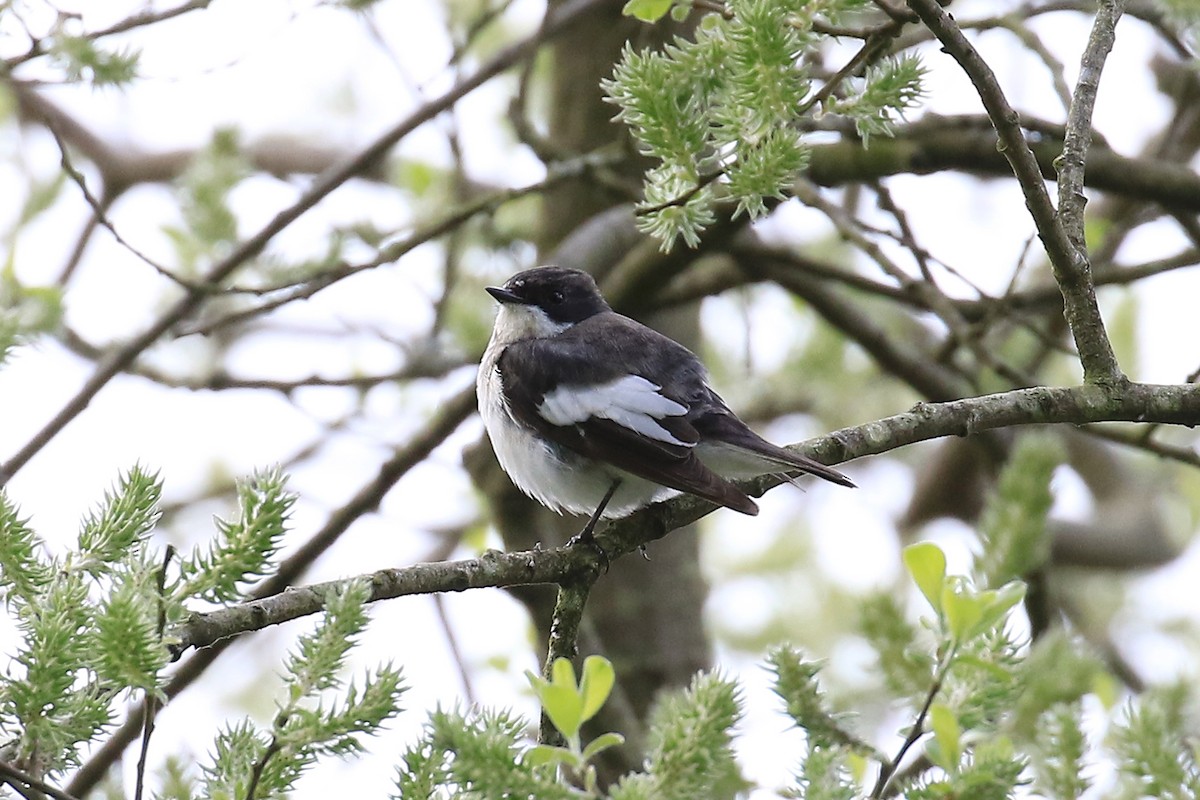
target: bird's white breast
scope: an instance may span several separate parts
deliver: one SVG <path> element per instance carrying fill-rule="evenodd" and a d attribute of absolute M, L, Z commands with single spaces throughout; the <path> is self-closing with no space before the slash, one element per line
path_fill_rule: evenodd
<path fill-rule="evenodd" d="M 504 347 L 493 339 L 482 360 L 477 378 L 477 390 L 480 412 L 499 463 L 520 490 L 555 511 L 591 516 L 616 478 L 623 480 L 620 487 L 603 513 L 606 518 L 620 517 L 675 492 L 612 467 L 573 453 L 544 440 L 512 416 L 503 391 L 503 386 L 496 362 Z"/>

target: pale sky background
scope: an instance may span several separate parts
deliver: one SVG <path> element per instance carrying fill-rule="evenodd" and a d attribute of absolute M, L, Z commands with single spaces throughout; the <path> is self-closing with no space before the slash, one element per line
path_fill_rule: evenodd
<path fill-rule="evenodd" d="M 49 93 L 108 139 L 151 149 L 202 146 L 218 126 L 237 126 L 247 141 L 264 136 L 290 136 L 355 149 L 451 82 L 443 67 L 450 51 L 441 34 L 442 3 L 426 0 L 381 5 L 372 22 L 314 3 L 216 1 L 209 9 L 139 32 L 129 40 L 143 51 L 141 80 L 124 92 L 66 87 Z M 7 490 L 52 547 L 72 541 L 80 519 L 121 472 L 137 461 L 163 470 L 167 501 L 192 495 L 216 472 L 245 473 L 287 457 L 322 434 L 321 424 L 350 412 L 354 399 L 342 391 L 311 389 L 291 401 L 259 393 L 166 391 L 138 378 L 120 377 L 13 480 Z M 912 488 L 908 470 L 878 458 L 847 469 L 862 488 L 852 493 L 827 485 L 772 491 L 753 526 L 717 513 L 705 533 L 706 563 L 718 585 L 709 607 L 723 619 L 750 624 L 768 614 L 773 588 L 760 580 L 721 580 L 722 565 L 753 557 L 797 512 L 807 513 L 818 563 L 842 584 L 863 591 L 896 584 L 900 569 L 893 526 Z M 385 370 L 399 361 L 397 349 L 379 344 L 378 331 L 400 341 L 426 329 L 439 255 L 426 246 L 393 265 L 289 308 L 277 317 L 301 329 L 348 332 L 336 341 L 301 338 L 293 344 L 238 351 L 232 367 L 282 378 Z M 403 665 L 409 690 L 392 731 L 362 761 L 324 762 L 299 782 L 295 797 L 322 797 L 352 785 L 360 797 L 380 796 L 390 788 L 395 754 L 423 723 L 427 709 L 460 701 L 466 691 L 431 598 L 413 598 L 377 604 L 357 661 L 365 665 L 391 660 Z M 362 518 L 305 580 L 324 580 L 422 560 L 437 543 L 436 528 L 472 519 L 477 501 L 460 466 L 460 450 L 478 437 L 482 426 L 473 419 L 389 494 L 378 513 Z M 979 184 L 944 175 L 888 181 L 917 231 L 933 231 L 938 255 L 988 290 L 1001 290 L 1031 228 L 1014 181 Z M 318 466 L 294 469 L 291 488 L 302 496 L 292 523 L 298 540 L 314 530 L 407 437 L 446 389 L 380 387 L 369 394 L 363 423 L 331 439 Z M 521 671 L 537 668 L 523 611 L 500 591 L 476 591 L 444 597 L 445 610 L 467 660 L 473 695 L 487 705 L 514 708 L 532 719 L 535 711 Z M 161 715 L 151 760 L 157 762 L 183 740 L 203 759 L 219 720 L 239 718 L 249 697 L 265 723 L 277 687 L 253 683 L 263 652 L 282 653 L 311 619 L 251 635 L 220 661 L 204 683 L 185 693 Z M 158 277 L 100 232 L 72 289 L 68 319 L 91 342 L 105 342 L 151 320 L 162 302 Z M 1157 312 L 1141 316 L 1137 380 L 1177 382 L 1200 364 L 1200 276 L 1190 269 L 1147 280 L 1137 291 Z M 91 369 L 50 340 L 20 350 L 0 375 L 0 458 L 8 457 L 66 401 Z M 1097 127 L 1118 152 L 1131 153 L 1168 111 L 1142 68 L 1151 39 L 1136 21 L 1125 20 L 1107 69 L 1096 113 Z M 770 695 L 767 674 L 749 658 L 724 652 L 719 663 L 744 682 L 748 711 L 739 742 L 747 774 L 769 786 L 786 783 L 791 765 L 784 721 Z M 516 155 L 489 121 L 501 114 L 508 97 L 489 85 L 458 106 L 470 174 L 497 184 L 522 185 L 539 179 L 541 169 L 529 154 Z M 329 225 L 370 219 L 383 229 L 400 228 L 412 215 L 395 194 L 357 183 L 340 191 L 275 240 L 273 250 L 296 258 L 313 255 Z M 70 185 L 57 209 L 22 235 L 15 253 L 16 273 L 29 285 L 53 280 L 88 210 Z M 745 334 L 762 364 L 782 356 L 771 344 L 789 310 L 781 295 L 756 301 L 748 333 L 737 300 L 714 299 L 703 308 L 705 328 L 732 349 Z M 1200 566 L 1194 547 L 1186 557 L 1129 588 L 1130 618 L 1163 621 L 1178 615 L 1199 617 L 1192 591 Z M 1043 70 L 1015 60 L 1009 34 L 992 33 L 976 40 L 1017 106 L 1057 120 L 1062 117 Z M 124 234 L 154 258 L 172 258 L 160 226 L 172 222 L 166 189 L 147 186 L 125 196 L 111 215 Z M 950 57 L 929 49 L 928 110 L 946 113 L 978 112 L 975 94 Z M 248 234 L 294 198 L 303 182 L 257 178 L 238 188 L 233 200 Z M 19 153 L 25 171 L 45 177 L 57 170 L 58 153 L 43 131 L 4 129 L 0 150 Z M 1194 671 L 1179 648 L 1149 632 L 1149 646 L 1127 654 L 1151 680 Z M 1089 28 L 1085 20 L 1056 15 L 1036 24 L 1067 66 L 1069 82 Z M 1150 259 L 1177 250 L 1180 240 L 1166 224 L 1142 229 L 1121 253 L 1125 261 Z M 84 29 L 97 29 L 138 9 L 138 3 L 79 1 Z M 402 144 L 399 154 L 449 160 L 438 125 L 429 125 Z M 951 568 L 966 569 L 968 537 L 958 526 L 943 523 L 929 533 L 952 554 Z M 823 224 L 815 213 L 791 204 L 763 227 L 764 233 Z M 1058 514 L 1084 514 L 1087 494 L 1065 473 L 1059 482 Z M 532 31 L 543 9 L 536 0 L 517 0 L 504 18 L 516 29 Z M 184 340 L 156 350 L 155 360 L 180 365 L 206 343 Z M 866 654 L 851 646 L 825 656 L 840 670 L 867 669 Z M 819 434 L 807 419 L 782 424 L 769 433 L 781 442 Z M 7 226 L 21 199 L 0 194 L 0 220 Z M 453 390 L 473 382 L 473 369 L 463 369 L 445 384 Z M 0 185 L 19 179 L 7 158 L 0 166 Z M 985 15 L 994 4 L 974 3 L 971 15 Z M 957 237 L 941 231 L 951 211 Z M 209 519 L 197 514 L 195 529 L 209 530 Z"/>

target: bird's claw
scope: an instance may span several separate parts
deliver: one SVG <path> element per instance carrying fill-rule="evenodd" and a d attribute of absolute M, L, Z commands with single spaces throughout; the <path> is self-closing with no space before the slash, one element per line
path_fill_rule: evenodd
<path fill-rule="evenodd" d="M 566 548 L 573 548 L 579 546 L 587 547 L 597 554 L 602 564 L 603 571 L 607 573 L 610 567 L 611 561 L 607 553 L 594 537 L 593 532 L 593 526 L 589 525 L 580 532 L 567 541 Z"/>

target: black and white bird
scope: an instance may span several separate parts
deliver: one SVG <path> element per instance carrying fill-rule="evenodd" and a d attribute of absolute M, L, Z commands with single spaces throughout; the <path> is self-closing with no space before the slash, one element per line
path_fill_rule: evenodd
<path fill-rule="evenodd" d="M 501 286 L 486 289 L 500 304 L 491 339 L 482 359 L 477 379 L 478 406 L 500 465 L 520 490 L 555 511 L 592 516 L 580 536 L 587 539 L 600 518 L 617 518 L 677 492 L 690 493 L 745 514 L 758 514 L 758 506 L 730 480 L 772 473 L 805 472 L 850 488 L 855 485 L 842 473 L 765 441 L 740 420 L 709 385 L 706 369 L 691 351 L 664 335 L 610 309 L 590 275 L 579 270 L 550 266 L 521 271 Z"/>

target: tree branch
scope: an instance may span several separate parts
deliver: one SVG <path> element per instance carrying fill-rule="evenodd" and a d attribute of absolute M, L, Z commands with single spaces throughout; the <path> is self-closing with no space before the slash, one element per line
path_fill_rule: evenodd
<path fill-rule="evenodd" d="M 1039 387 L 935 404 L 920 403 L 908 412 L 834 432 L 791 448 L 830 465 L 886 452 L 906 445 L 946 436 L 968 436 L 997 428 L 1036 424 L 1080 424 L 1113 421 L 1155 422 L 1191 426 L 1200 425 L 1200 385 L 1159 385 L 1131 383 L 1122 387 L 1093 384 L 1061 388 Z M 600 555 L 590 546 L 563 547 L 504 553 L 491 551 L 475 559 L 422 564 L 370 573 L 373 601 L 417 594 L 533 584 L 562 584 L 587 577 L 600 568 Z M 292 589 L 242 604 L 192 616 L 171 632 L 177 654 L 194 647 L 204 647 L 234 636 L 319 612 L 329 589 L 341 582 L 336 581 Z M 713 504 L 688 494 L 651 506 L 607 525 L 596 537 L 600 546 L 612 561 L 716 510 Z M 777 476 L 766 476 L 740 484 L 757 496 L 785 481 Z"/>
<path fill-rule="evenodd" d="M 0 780 L 6 783 L 26 797 L 43 795 L 60 800 L 79 800 L 74 795 L 63 791 L 4 761 L 0 761 Z"/>
<path fill-rule="evenodd" d="M 1065 316 L 1075 340 L 1086 382 L 1119 384 L 1127 380 L 1121 371 L 1104 328 L 1091 280 L 1086 251 L 1075 246 L 1049 198 L 1039 166 L 1020 125 L 1019 115 L 1009 104 L 993 72 L 942 7 L 934 0 L 907 0 L 908 4 L 943 44 L 945 51 L 955 58 L 973 83 L 996 130 L 1002 151 L 1012 168 L 1051 263 L 1053 273 L 1063 295 Z"/>
<path fill-rule="evenodd" d="M 1069 261 L 1070 272 L 1061 276 L 1055 271 L 1066 300 L 1067 319 L 1074 333 L 1086 374 L 1092 372 L 1091 380 L 1119 381 L 1123 378 L 1099 316 L 1085 238 L 1084 211 L 1087 200 L 1082 191 L 1088 150 L 1092 136 L 1092 116 L 1103 66 L 1115 40 L 1115 26 L 1123 10 L 1124 0 L 1101 0 L 1088 43 L 1082 58 L 1080 74 L 1069 110 L 1062 153 L 1058 161 L 1059 218 L 1077 257 Z M 1075 296 L 1080 307 L 1074 310 L 1068 293 Z M 1088 304 L 1097 311 L 1082 313 Z M 1084 330 L 1075 331 L 1077 326 L 1084 326 Z"/>
<path fill-rule="evenodd" d="M 931 174 L 944 171 L 958 171 L 985 176 L 1012 176 L 1012 169 L 996 145 L 995 135 L 976 124 L 978 118 L 929 116 L 911 125 L 896 127 L 894 138 L 875 137 L 868 151 L 853 141 L 813 145 L 806 176 L 819 185 L 833 187 L 900 174 Z M 1165 159 L 1125 157 L 1094 143 L 1089 153 L 1084 185 L 1133 199 L 1155 202 L 1175 211 L 1200 212 L 1200 175 L 1183 164 Z M 1023 128 L 1031 133 L 1029 143 L 1043 179 L 1056 180 L 1054 162 L 1061 152 L 1062 142 L 1059 132 L 1028 124 Z"/>

